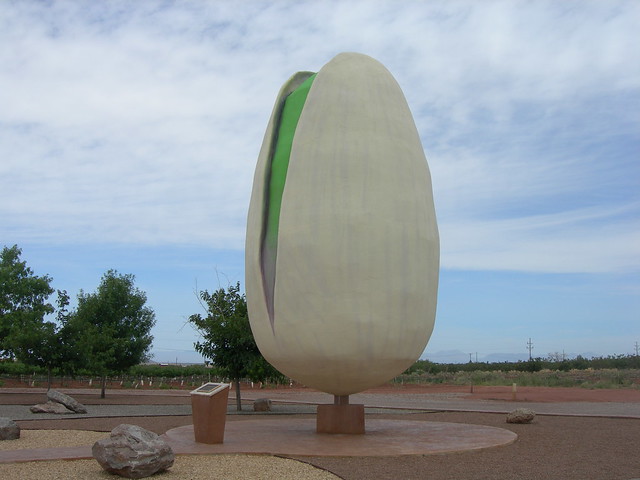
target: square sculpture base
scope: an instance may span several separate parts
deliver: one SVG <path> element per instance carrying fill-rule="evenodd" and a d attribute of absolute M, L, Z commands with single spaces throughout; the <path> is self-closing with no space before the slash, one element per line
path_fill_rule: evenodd
<path fill-rule="evenodd" d="M 318 433 L 343 434 L 365 434 L 365 416 L 363 404 L 325 404 L 317 406 L 316 431 Z"/>

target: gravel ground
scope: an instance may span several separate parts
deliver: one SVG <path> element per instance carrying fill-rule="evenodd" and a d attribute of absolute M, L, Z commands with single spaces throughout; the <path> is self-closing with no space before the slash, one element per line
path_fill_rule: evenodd
<path fill-rule="evenodd" d="M 192 455 L 179 455 L 174 464 L 168 471 L 153 477 L 164 479 L 201 479 L 220 478 L 232 480 L 257 479 L 294 479 L 329 480 L 339 478 L 329 472 L 303 461 L 263 455 L 218 455 L 214 456 Z M 118 478 L 103 471 L 95 460 L 76 460 L 74 461 L 49 461 L 0 464 L 0 478 L 35 479 L 43 480 L 102 479 L 111 479 Z M 10 450 L 82 446 L 91 445 L 101 439 L 108 437 L 108 433 L 85 430 L 23 430 L 19 439 L 0 442 L 0 450 Z"/>
<path fill-rule="evenodd" d="M 618 418 L 538 415 L 532 425 L 519 425 L 505 424 L 505 414 L 469 412 L 439 412 L 415 414 L 375 414 L 367 418 L 407 418 L 413 420 L 468 423 L 506 428 L 518 434 L 518 440 L 511 445 L 482 451 L 430 456 L 372 457 L 299 457 L 298 459 L 329 471 L 346 480 L 410 479 L 451 480 L 507 480 L 623 480 L 640 479 L 640 418 Z M 160 434 L 169 429 L 192 423 L 189 416 L 123 417 L 18 421 L 22 429 L 55 429 L 96 430 L 109 431 L 119 423 L 133 423 Z M 287 478 L 282 474 L 269 471 L 276 466 L 258 467 L 255 475 L 244 468 L 244 455 L 228 456 L 231 462 L 221 474 L 212 474 L 213 468 L 202 463 L 208 477 L 199 477 L 192 473 L 175 471 L 158 477 L 163 478 L 179 473 L 175 478 Z M 0 465 L 0 478 L 40 478 L 71 478 L 66 471 L 50 477 L 2 469 L 7 468 L 23 468 L 16 464 Z M 96 464 L 90 461 L 88 465 L 93 465 L 93 477 L 87 473 L 75 478 L 115 478 L 96 471 Z M 44 470 L 53 472 L 56 464 L 69 466 L 86 462 L 46 462 L 50 467 Z M 194 457 L 193 462 L 221 461 L 222 456 Z M 247 415 L 230 415 L 227 421 L 242 421 L 253 417 Z M 290 478 L 317 478 L 305 471 Z M 178 460 L 185 459 L 185 469 L 191 456 L 178 456 Z M 150 395 L 144 402 L 162 402 L 161 397 L 154 401 Z M 247 456 L 251 460 L 274 458 Z M 260 392 L 264 396 L 277 397 L 273 393 L 267 394 Z M 231 477 L 237 472 L 242 474 L 237 477 Z M 275 462 L 287 460 L 276 458 Z M 181 466 L 182 460 L 174 468 Z M 0 408 L 3 402 L 0 396 Z"/>
<path fill-rule="evenodd" d="M 20 435 L 20 439 L 0 441 L 0 451 L 27 449 L 64 447 L 72 447 L 90 445 L 101 439 L 105 438 L 109 435 L 105 432 L 87 431 L 61 430 L 26 430 L 22 429 Z"/>
<path fill-rule="evenodd" d="M 511 480 L 621 480 L 640 479 L 640 419 L 625 419 L 585 417 L 538 416 L 532 425 L 505 424 L 505 415 L 467 412 L 443 413 L 399 415 L 414 420 L 468 423 L 506 428 L 518 434 L 518 440 L 512 445 L 475 452 L 428 456 L 372 457 L 293 457 L 329 471 L 346 480 L 413 479 L 446 480 Z M 24 429 L 26 424 L 39 428 L 63 428 L 86 429 L 99 428 L 108 431 L 120 423 L 134 423 L 160 433 L 176 426 L 190 424 L 190 417 L 162 417 L 112 418 L 25 422 L 19 422 Z M 251 417 L 233 416 L 227 421 L 242 421 Z M 388 415 L 375 415 L 374 418 L 399 418 L 398 414 Z M 276 476 L 245 476 L 239 478 L 280 478 Z M 231 457 L 240 463 L 244 456 L 239 455 Z M 19 476 L 14 478 L 42 478 L 37 476 Z M 0 467 L 0 478 L 4 478 L 3 471 Z M 304 475 L 294 478 L 312 478 Z M 208 457 L 197 457 L 196 461 Z"/>
<path fill-rule="evenodd" d="M 506 424 L 504 414 L 468 413 L 432 413 L 434 414 L 411 415 L 410 419 L 418 419 L 486 425 L 509 429 L 518 434 L 518 440 L 509 446 L 493 448 L 480 451 L 441 455 L 389 457 L 303 457 L 303 459 L 328 470 L 347 480 L 391 480 L 395 479 L 412 480 L 424 479 L 437 480 L 621 480 L 640 479 L 640 419 L 625 419 L 585 417 L 538 416 L 532 425 Z"/>
<path fill-rule="evenodd" d="M 329 472 L 300 461 L 276 457 L 255 455 L 222 455 L 210 456 L 182 455 L 177 457 L 173 466 L 168 470 L 151 477 L 159 479 L 189 479 L 194 480 L 218 478 L 228 480 L 271 480 L 275 479 L 292 480 L 306 479 L 313 480 L 334 480 L 339 478 Z M 51 480 L 84 480 L 121 478 L 105 472 L 95 460 L 77 460 L 75 461 L 55 461 L 0 464 L 0 478 Z"/>

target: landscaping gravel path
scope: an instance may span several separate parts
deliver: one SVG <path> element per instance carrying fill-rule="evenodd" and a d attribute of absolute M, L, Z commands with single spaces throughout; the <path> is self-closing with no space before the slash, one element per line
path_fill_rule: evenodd
<path fill-rule="evenodd" d="M 640 418 L 637 401 L 613 402 L 530 402 L 478 399 L 455 392 L 437 394 L 395 391 L 355 394 L 351 402 L 363 401 L 367 405 L 395 408 L 369 411 L 368 418 L 409 418 L 413 420 L 465 423 L 505 428 L 516 433 L 519 439 L 511 445 L 475 452 L 428 456 L 416 455 L 393 457 L 297 457 L 347 480 L 405 479 L 453 480 L 504 479 L 623 480 L 640 479 Z M 108 405 L 101 404 L 97 393 L 63 391 L 76 396 L 92 410 L 113 411 L 116 416 L 71 418 L 67 417 L 51 419 L 29 413 L 31 420 L 18 420 L 22 429 L 60 429 L 109 431 L 119 423 L 134 423 L 159 433 L 178 426 L 192 424 L 189 414 L 172 415 L 168 413 L 174 408 L 183 413 L 190 409 L 188 392 L 163 392 L 157 393 L 135 392 L 107 392 Z M 276 401 L 274 414 L 285 418 L 289 415 L 308 417 L 313 402 L 330 403 L 331 396 L 309 391 L 248 391 L 242 395 L 246 399 L 266 397 Z M 7 393 L 0 389 L 0 416 L 13 407 L 27 406 L 38 392 Z M 505 414 L 488 412 L 504 412 L 527 405 L 540 414 L 531 425 L 505 424 Z M 5 464 L 0 470 L 0 477 L 31 478 L 12 470 L 13 464 Z M 261 473 L 245 475 L 241 478 L 287 478 L 264 468 Z M 241 415 L 228 415 L 229 422 L 256 418 L 255 414 L 246 413 Z M 232 456 L 232 464 L 241 467 L 244 456 Z M 140 407 L 146 416 L 120 416 L 125 412 L 141 413 Z M 306 473 L 298 473 L 296 478 L 309 478 Z M 414 412 L 424 409 L 431 412 L 407 413 L 406 408 Z M 206 458 L 215 464 L 217 456 Z M 66 469 L 78 462 L 67 462 Z M 219 463 L 228 462 L 220 456 Z M 106 478 L 86 476 L 77 478 Z M 194 475 L 190 478 L 205 478 Z"/>

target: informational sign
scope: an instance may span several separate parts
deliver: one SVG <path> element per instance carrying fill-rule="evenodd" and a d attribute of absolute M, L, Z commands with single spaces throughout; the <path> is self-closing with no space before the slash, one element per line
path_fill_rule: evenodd
<path fill-rule="evenodd" d="M 211 396 L 225 389 L 230 387 L 230 384 L 224 383 L 210 383 L 212 382 L 204 384 L 189 393 L 193 394 Z"/>

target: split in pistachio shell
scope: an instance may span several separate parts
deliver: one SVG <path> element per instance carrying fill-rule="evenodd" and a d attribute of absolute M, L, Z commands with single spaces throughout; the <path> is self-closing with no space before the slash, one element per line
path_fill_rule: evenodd
<path fill-rule="evenodd" d="M 274 137 L 272 141 L 275 145 L 270 161 L 269 172 L 266 179 L 264 224 L 261 245 L 261 267 L 265 292 L 265 297 L 271 325 L 273 330 L 274 324 L 273 301 L 275 282 L 275 266 L 277 255 L 278 229 L 282 198 L 295 130 L 307 96 L 315 75 L 309 76 L 304 82 L 287 95 L 279 115 Z"/>
<path fill-rule="evenodd" d="M 417 130 L 403 93 L 389 72 L 380 63 L 362 54 L 339 54 L 314 76 L 307 71 L 295 75 L 281 88 L 258 159 L 248 218 L 246 249 L 246 289 L 251 326 L 258 346 L 267 360 L 285 374 L 313 388 L 338 395 L 348 395 L 385 382 L 410 366 L 423 352 L 434 326 L 439 264 L 439 243 L 429 171 Z"/>

